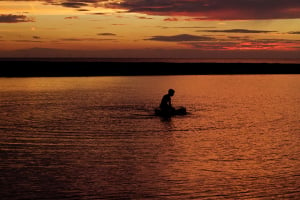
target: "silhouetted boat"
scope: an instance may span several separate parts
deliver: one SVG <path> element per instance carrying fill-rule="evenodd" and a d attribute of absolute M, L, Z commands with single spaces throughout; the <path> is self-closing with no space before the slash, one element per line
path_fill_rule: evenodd
<path fill-rule="evenodd" d="M 186 115 L 187 113 L 186 108 L 181 106 L 179 107 L 175 107 L 175 110 L 170 111 L 172 110 L 168 111 L 170 112 L 163 111 L 159 108 L 156 108 L 155 111 L 155 115 L 159 116 L 168 117 L 174 116 L 177 115 Z"/>

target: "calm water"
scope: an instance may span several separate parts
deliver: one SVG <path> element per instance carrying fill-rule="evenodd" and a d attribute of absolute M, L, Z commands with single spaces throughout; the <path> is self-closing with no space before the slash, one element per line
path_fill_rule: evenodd
<path fill-rule="evenodd" d="M 36 78 L 22 78 L 0 79 L 0 193 L 1 199 L 162 199 L 300 199 L 300 75 L 263 75 L 221 76 L 165 76 L 143 77 Z M 189 114 L 185 116 L 177 116 L 168 120 L 153 115 L 153 111 L 169 88 L 174 88 L 176 92 L 172 103 L 177 106 L 185 106 Z"/>

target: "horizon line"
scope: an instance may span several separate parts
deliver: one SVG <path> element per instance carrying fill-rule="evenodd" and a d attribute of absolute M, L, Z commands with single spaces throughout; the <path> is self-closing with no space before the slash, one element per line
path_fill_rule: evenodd
<path fill-rule="evenodd" d="M 135 57 L 137 58 L 131 57 L 125 57 L 127 58 L 119 57 L 0 57 L 0 62 L 4 61 L 8 61 L 12 62 L 16 61 L 29 61 L 36 62 L 40 61 L 51 62 L 66 62 L 70 61 L 83 62 L 123 62 L 132 63 L 136 62 L 163 63 L 246 63 L 250 63 L 257 64 L 261 63 L 272 64 L 300 64 L 300 58 L 171 58 L 161 57 L 151 58 L 143 57 L 145 58 Z"/>

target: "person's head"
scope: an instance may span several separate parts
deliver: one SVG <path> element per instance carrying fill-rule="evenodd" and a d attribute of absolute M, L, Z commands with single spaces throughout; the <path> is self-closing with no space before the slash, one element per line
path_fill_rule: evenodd
<path fill-rule="evenodd" d="M 175 91 L 174 89 L 169 89 L 168 92 L 169 95 L 172 96 L 174 95 Z"/>

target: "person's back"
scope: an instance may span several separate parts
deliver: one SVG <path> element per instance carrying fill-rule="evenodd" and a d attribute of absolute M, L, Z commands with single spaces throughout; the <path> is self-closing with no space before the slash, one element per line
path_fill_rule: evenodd
<path fill-rule="evenodd" d="M 162 99 L 160 104 L 160 108 L 164 110 L 169 108 L 170 107 L 170 103 L 171 99 L 169 95 L 167 94 L 165 95 L 164 95 Z"/>
<path fill-rule="evenodd" d="M 160 105 L 160 109 L 163 111 L 169 111 L 173 109 L 171 101 L 171 97 L 174 95 L 175 91 L 173 89 L 169 89 L 168 92 L 168 94 L 165 94 L 162 99 Z"/>

